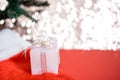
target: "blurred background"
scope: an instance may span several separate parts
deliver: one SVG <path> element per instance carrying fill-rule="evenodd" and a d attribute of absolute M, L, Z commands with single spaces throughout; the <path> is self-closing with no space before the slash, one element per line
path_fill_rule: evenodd
<path fill-rule="evenodd" d="M 116 50 L 120 49 L 120 5 L 120 1 L 118 0 L 34 0 L 36 1 L 40 1 L 44 2 L 46 1 L 51 5 L 47 6 L 37 7 L 32 6 L 28 6 L 26 7 L 21 5 L 22 9 L 23 8 L 31 14 L 34 19 L 38 20 L 37 23 L 33 22 L 28 18 L 22 15 L 20 17 L 16 18 L 8 19 L 4 20 L 0 20 L 0 24 L 2 25 L 4 24 L 11 29 L 17 31 L 22 38 L 32 43 L 34 39 L 36 39 L 38 34 L 39 35 L 54 36 L 56 37 L 58 41 L 58 45 L 60 48 L 69 49 L 83 49 L 87 50 L 91 49 L 110 50 Z M 17 24 L 16 22 L 17 19 Z M 25 1 L 27 0 L 23 0 Z"/>

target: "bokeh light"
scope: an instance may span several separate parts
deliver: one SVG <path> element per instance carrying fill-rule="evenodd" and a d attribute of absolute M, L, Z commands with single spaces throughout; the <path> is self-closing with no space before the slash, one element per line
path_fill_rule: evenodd
<path fill-rule="evenodd" d="M 118 0 L 54 0 L 49 7 L 45 9 L 42 13 L 36 12 L 33 15 L 34 18 L 38 20 L 38 23 L 34 23 L 29 20 L 25 19 L 20 20 L 21 24 L 24 28 L 25 25 L 28 29 L 27 30 L 27 34 L 24 34 L 22 35 L 24 39 L 35 39 L 37 35 L 39 35 L 43 34 L 49 36 L 49 35 L 53 35 L 57 37 L 58 41 L 58 45 L 60 48 L 69 49 L 88 49 L 86 50 L 92 49 L 96 49 L 107 50 L 105 49 L 111 50 L 109 49 L 115 50 L 120 49 L 120 6 L 120 1 Z"/>

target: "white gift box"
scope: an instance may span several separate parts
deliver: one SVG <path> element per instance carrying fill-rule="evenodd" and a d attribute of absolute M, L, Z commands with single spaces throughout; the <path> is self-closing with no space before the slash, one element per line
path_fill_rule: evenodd
<path fill-rule="evenodd" d="M 31 67 L 31 71 L 32 75 L 36 75 L 48 72 L 58 74 L 59 64 L 60 63 L 59 56 L 59 51 L 56 46 L 52 47 L 42 47 L 38 46 L 40 47 L 34 46 L 31 48 L 30 57 Z"/>

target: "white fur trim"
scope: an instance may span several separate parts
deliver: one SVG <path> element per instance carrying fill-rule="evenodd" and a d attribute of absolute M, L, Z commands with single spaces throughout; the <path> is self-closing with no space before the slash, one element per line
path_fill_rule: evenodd
<path fill-rule="evenodd" d="M 23 40 L 16 32 L 9 29 L 2 29 L 4 30 L 0 31 L 0 61 L 3 60 L 7 59 L 16 54 L 25 49 L 29 46 L 32 45 L 28 42 Z"/>

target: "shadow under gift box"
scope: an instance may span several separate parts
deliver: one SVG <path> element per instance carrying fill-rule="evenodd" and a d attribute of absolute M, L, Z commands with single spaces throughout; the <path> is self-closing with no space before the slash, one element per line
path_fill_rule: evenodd
<path fill-rule="evenodd" d="M 57 47 L 48 48 L 44 47 L 43 48 L 41 47 L 37 47 L 35 46 L 31 48 L 30 55 L 31 69 L 32 75 L 37 75 L 48 72 L 58 74 L 58 71 L 60 62 L 59 53 L 59 49 L 55 48 Z"/>

